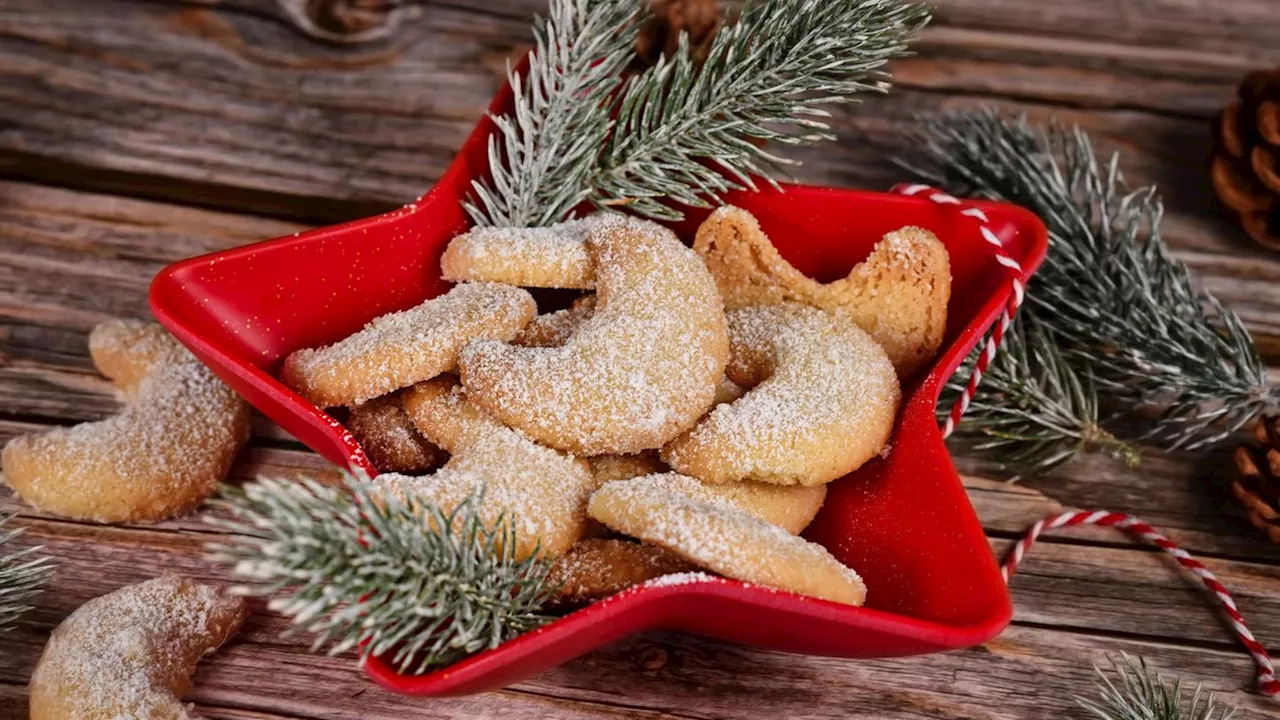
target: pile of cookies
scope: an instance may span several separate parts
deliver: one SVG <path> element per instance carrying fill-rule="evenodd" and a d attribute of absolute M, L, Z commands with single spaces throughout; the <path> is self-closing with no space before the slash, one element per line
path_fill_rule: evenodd
<path fill-rule="evenodd" d="M 359 332 L 331 346 L 295 352 L 283 363 L 282 381 L 321 407 L 347 407 L 347 425 L 382 474 L 372 480 L 390 495 L 413 494 L 448 510 L 483 488 L 485 522 L 514 522 L 520 558 L 536 553 L 555 560 L 552 580 L 565 604 L 585 603 L 655 577 L 699 568 L 740 580 L 856 606 L 866 598 L 861 579 L 821 547 L 798 536 L 822 507 L 827 485 L 884 452 L 901 399 L 899 382 L 931 359 L 941 342 L 950 290 L 949 260 L 941 243 L 926 231 L 908 227 L 884 237 L 870 257 L 839 282 L 820 285 L 787 264 L 748 212 L 727 206 L 703 223 L 692 249 L 659 224 L 607 212 L 542 229 L 476 229 L 453 240 L 441 259 L 444 276 L 458 285 L 413 309 L 377 318 Z M 560 288 L 584 293 L 566 309 L 540 315 L 528 288 Z"/>

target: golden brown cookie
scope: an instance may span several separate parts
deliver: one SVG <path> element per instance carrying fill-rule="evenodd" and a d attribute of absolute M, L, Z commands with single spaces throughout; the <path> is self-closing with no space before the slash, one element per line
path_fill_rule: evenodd
<path fill-rule="evenodd" d="M 440 466 L 447 458 L 447 454 L 424 438 L 405 412 L 401 404 L 401 392 L 365 402 L 351 409 L 346 426 L 378 471 L 414 474 L 423 473 Z"/>
<path fill-rule="evenodd" d="M 798 534 L 806 528 L 821 508 L 826 496 L 826 486 L 781 485 L 748 481 L 720 484 L 707 483 L 686 475 L 668 472 L 615 480 L 621 482 L 679 493 L 698 501 L 729 506 L 780 527 L 792 534 Z"/>
<path fill-rule="evenodd" d="M 485 494 L 480 509 L 481 520 L 489 527 L 497 526 L 500 519 L 515 528 L 518 558 L 529 557 L 536 549 L 545 557 L 558 557 L 582 537 L 586 526 L 585 504 L 596 483 L 585 463 L 539 444 L 517 431 L 506 427 L 469 402 L 455 378 L 444 376 L 419 384 L 406 392 L 403 403 L 409 416 L 427 439 L 451 453 L 451 459 L 435 474 L 413 477 L 395 474 L 382 474 L 373 481 L 400 497 L 411 495 L 432 502 L 447 513 L 483 489 Z"/>
<path fill-rule="evenodd" d="M 779 527 L 726 504 L 698 501 L 679 491 L 633 480 L 610 483 L 595 493 L 590 500 L 589 511 L 592 518 L 619 532 L 667 549 L 699 566 L 731 578 L 845 604 L 860 605 L 864 602 L 866 589 L 857 573 L 841 564 L 821 546 L 792 535 Z"/>
<path fill-rule="evenodd" d="M 105 420 L 13 438 L 4 449 L 2 459 L 6 481 L 21 497 L 36 508 L 67 517 L 102 522 L 152 522 L 184 514 L 199 505 L 225 477 L 237 453 L 249 437 L 251 407 L 157 324 L 115 319 L 98 325 L 90 335 L 89 345 L 94 364 L 117 384 L 127 404 L 118 414 Z"/>
<path fill-rule="evenodd" d="M 717 387 L 714 399 L 714 405 L 718 405 L 735 401 L 743 396 L 747 390 L 725 376 L 720 382 Z"/>
<path fill-rule="evenodd" d="M 524 287 L 578 289 L 594 288 L 595 273 L 586 248 L 586 238 L 606 214 L 597 214 L 547 227 L 527 228 L 488 227 L 475 229 L 452 240 L 441 258 L 442 276 L 451 281 L 489 281 Z"/>
<path fill-rule="evenodd" d="M 595 295 L 587 295 L 576 300 L 566 309 L 537 316 L 514 340 L 514 344 L 530 347 L 558 347 L 563 345 L 577 330 L 582 323 L 591 316 L 595 308 Z"/>
<path fill-rule="evenodd" d="M 412 309 L 377 317 L 361 331 L 328 347 L 298 350 L 287 357 L 280 375 L 283 382 L 320 407 L 353 406 L 453 370 L 463 347 L 474 338 L 513 339 L 536 316 L 536 304 L 528 292 L 518 288 L 490 283 L 465 283 Z"/>
<path fill-rule="evenodd" d="M 727 309 L 794 301 L 829 310 L 841 310 L 882 346 L 902 379 L 912 376 L 935 356 L 944 337 L 951 286 L 949 256 L 945 247 L 930 232 L 912 226 L 887 234 L 875 247 L 867 260 L 854 267 L 847 277 L 831 283 L 818 283 L 797 270 L 780 255 L 750 212 L 731 206 L 718 209 L 700 227 L 694 245 L 715 277 Z"/>
<path fill-rule="evenodd" d="M 669 469 L 660 459 L 655 451 L 631 455 L 605 455 L 588 458 L 587 462 L 597 482 L 597 488 L 608 482 L 661 473 Z"/>
<path fill-rule="evenodd" d="M 829 482 L 849 473 L 881 451 L 890 436 L 900 399 L 897 377 L 882 349 L 864 332 L 839 313 L 828 313 L 806 305 L 789 303 L 736 309 L 728 313 L 732 358 L 726 371 L 731 380 L 751 389 L 737 401 L 716 406 L 695 428 L 664 447 L 661 458 L 677 471 L 713 483 L 753 480 L 782 484 L 816 485 Z"/>
<path fill-rule="evenodd" d="M 547 586 L 558 590 L 552 602 L 556 605 L 574 606 L 585 604 L 611 595 L 642 582 L 666 575 L 691 571 L 695 567 L 679 556 L 657 547 L 625 540 L 609 539 L 582 539 L 552 565 L 547 580 Z"/>
<path fill-rule="evenodd" d="M 520 347 L 497 341 L 477 340 L 466 347 L 460 361 L 462 380 L 470 398 L 503 422 L 554 448 L 587 455 L 629 453 L 657 447 L 689 428 L 711 405 L 729 351 L 723 313 L 715 284 L 699 258 L 666 229 L 646 221 L 609 214 L 594 227 L 585 241 L 595 266 L 597 282 L 596 310 L 561 347 L 543 348 Z"/>
<path fill-rule="evenodd" d="M 247 613 L 245 602 L 217 589 L 174 576 L 166 576 L 121 589 L 83 604 L 54 630 L 30 680 L 30 720 L 118 720 L 122 719 L 195 720 L 181 701 L 200 658 L 216 650 L 235 634 Z"/>

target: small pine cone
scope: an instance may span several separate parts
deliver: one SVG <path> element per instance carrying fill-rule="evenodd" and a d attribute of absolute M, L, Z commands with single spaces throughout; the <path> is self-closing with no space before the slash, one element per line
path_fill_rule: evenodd
<path fill-rule="evenodd" d="M 687 32 L 693 56 L 699 63 L 705 59 L 722 19 L 722 13 L 718 0 L 651 0 L 652 20 L 640 30 L 636 43 L 637 58 L 633 69 L 641 70 L 656 63 L 662 55 L 671 56 L 678 47 L 680 32 Z"/>
<path fill-rule="evenodd" d="M 1280 250 L 1280 68 L 1250 73 L 1239 87 L 1239 97 L 1221 112 L 1215 124 L 1216 141 L 1211 166 L 1211 177 L 1215 191 L 1225 211 L 1253 240 L 1270 249 Z"/>
<path fill-rule="evenodd" d="M 1261 447 L 1243 444 L 1236 448 L 1234 458 L 1239 474 L 1233 484 L 1233 493 L 1245 509 L 1250 521 L 1274 542 L 1280 543 L 1280 416 L 1263 416 L 1255 425 L 1254 434 Z"/>

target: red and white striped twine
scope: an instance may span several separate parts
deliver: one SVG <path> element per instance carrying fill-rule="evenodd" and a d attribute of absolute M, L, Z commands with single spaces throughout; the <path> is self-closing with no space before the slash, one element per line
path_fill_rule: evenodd
<path fill-rule="evenodd" d="M 1130 515 L 1105 511 L 1078 511 L 1053 515 L 1036 522 L 1012 548 L 1002 566 L 1002 576 L 1008 584 L 1027 551 L 1045 530 L 1086 525 L 1112 527 L 1160 548 L 1202 581 L 1222 606 L 1236 635 L 1249 652 L 1258 668 L 1257 687 L 1259 693 L 1280 700 L 1280 682 L 1277 678 L 1272 660 L 1266 649 L 1252 634 L 1229 592 L 1204 565 L 1146 523 Z M 993 328 L 968 384 L 953 406 L 943 428 L 943 438 L 950 436 L 968 407 L 986 369 L 995 357 L 1004 335 L 1024 298 L 1025 273 L 1020 264 L 1007 253 L 998 237 L 991 229 L 985 213 L 942 191 L 923 185 L 906 185 L 895 188 L 899 194 L 926 198 L 941 205 L 957 207 L 961 214 L 977 221 L 981 235 L 994 249 L 997 262 L 1014 271 L 1009 301 L 997 324 Z"/>
<path fill-rule="evenodd" d="M 1014 546 L 1006 557 L 1002 569 L 1002 575 L 1008 583 L 1026 553 L 1042 532 L 1048 529 L 1086 525 L 1094 525 L 1115 528 L 1158 547 L 1176 559 L 1181 566 L 1200 579 L 1223 607 L 1234 631 L 1257 665 L 1257 689 L 1259 693 L 1280 700 L 1280 683 L 1277 679 L 1272 659 L 1265 648 L 1252 634 L 1229 592 L 1204 565 L 1146 523 L 1130 515 L 1105 511 L 1079 511 L 1053 515 L 1036 522 Z"/>
<path fill-rule="evenodd" d="M 914 184 L 899 186 L 894 191 L 907 196 L 924 197 L 938 204 L 957 207 L 961 215 L 975 220 L 982 238 L 992 246 L 997 263 L 1013 271 L 1009 300 L 997 323 L 993 328 L 964 390 L 956 400 L 942 428 L 943 437 L 947 438 L 953 433 L 960 419 L 967 410 L 987 368 L 994 359 L 1005 334 L 1025 297 L 1025 272 L 1020 263 L 1007 253 L 1000 239 L 991 228 L 989 219 L 981 209 L 971 206 L 944 192 L 925 185 Z"/>

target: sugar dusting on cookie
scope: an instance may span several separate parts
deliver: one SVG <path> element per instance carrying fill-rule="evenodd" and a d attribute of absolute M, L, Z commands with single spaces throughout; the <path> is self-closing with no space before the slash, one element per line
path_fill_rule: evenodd
<path fill-rule="evenodd" d="M 31 679 L 31 717 L 35 720 L 78 718 L 133 719 L 147 717 L 191 718 L 176 695 L 184 691 L 198 659 L 224 642 L 236 631 L 245 614 L 244 601 L 191 581 L 174 577 L 160 577 L 86 602 L 55 630 Z"/>
<path fill-rule="evenodd" d="M 685 495 L 698 501 L 721 505 L 743 511 L 755 517 L 783 528 L 793 534 L 799 534 L 812 520 L 820 509 L 826 496 L 826 485 L 808 486 L 792 485 L 788 486 L 748 481 L 719 484 L 706 483 L 690 476 L 672 472 L 643 475 L 628 479 L 632 484 L 649 486 Z"/>
<path fill-rule="evenodd" d="M 840 563 L 821 546 L 792 535 L 780 528 L 730 506 L 700 501 L 663 487 L 632 480 L 610 483 L 593 495 L 588 510 L 593 518 L 615 530 L 663 547 L 698 565 L 727 577 L 843 603 L 858 605 L 865 600 L 865 587 L 856 572 Z"/>
<path fill-rule="evenodd" d="M 325 348 L 300 350 L 287 357 L 280 377 L 288 385 L 320 406 L 356 405 L 454 369 L 463 346 L 475 338 L 513 339 L 536 315 L 536 304 L 526 290 L 493 283 L 465 283 L 412 309 L 377 317 L 358 333 Z"/>
<path fill-rule="evenodd" d="M 494 341 L 474 341 L 461 355 L 462 378 L 473 398 L 500 419 L 555 447 L 587 454 L 630 452 L 656 447 L 690 426 L 712 403 L 727 355 L 727 335 L 716 287 L 698 257 L 668 231 L 655 224 L 616 215 L 602 215 L 586 241 L 596 266 L 597 298 L 595 311 L 561 347 L 525 348 Z"/>
<path fill-rule="evenodd" d="M 452 281 L 480 281 L 499 282 L 517 286 L 574 289 L 591 289 L 595 284 L 595 273 L 586 245 L 587 237 L 606 215 L 593 215 L 543 228 L 477 228 L 452 240 L 441 259 L 443 277 Z"/>
<path fill-rule="evenodd" d="M 470 404 L 460 388 L 450 381 L 438 379 L 417 393 L 411 391 L 405 402 L 410 415 L 427 438 L 454 453 L 448 463 L 434 474 L 419 477 L 385 473 L 374 479 L 377 484 L 401 498 L 413 497 L 431 502 L 447 513 L 483 489 L 484 493 L 479 517 L 488 527 L 497 527 L 500 520 L 514 528 L 517 539 L 517 556 L 526 557 L 536 549 L 550 558 L 564 553 L 585 532 L 585 504 L 596 483 L 585 462 L 536 443 L 521 432 L 498 423 Z"/>
<path fill-rule="evenodd" d="M 186 512 L 202 501 L 225 476 L 234 457 L 249 435 L 250 410 L 247 404 L 157 324 L 132 321 L 112 321 L 96 327 L 90 338 L 90 350 L 96 365 L 117 383 L 127 403 L 121 411 L 108 419 L 16 438 L 5 447 L 3 458 L 6 480 L 22 497 L 34 506 L 66 516 L 103 522 L 154 521 Z"/>
<path fill-rule="evenodd" d="M 676 470 L 718 483 L 751 480 L 785 484 L 825 484 L 851 471 L 879 452 L 889 436 L 901 395 L 896 376 L 882 349 L 863 331 L 841 315 L 793 303 L 737 309 L 728 313 L 732 357 L 726 371 L 730 379 L 750 389 L 735 402 L 720 404 L 690 432 L 664 448 L 663 458 Z"/>

